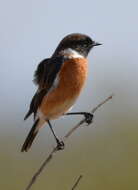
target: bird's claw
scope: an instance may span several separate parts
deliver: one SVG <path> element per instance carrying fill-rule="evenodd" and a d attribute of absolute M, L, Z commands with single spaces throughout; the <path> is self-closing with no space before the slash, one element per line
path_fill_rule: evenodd
<path fill-rule="evenodd" d="M 88 125 L 92 123 L 93 118 L 93 114 L 89 113 L 85 113 L 84 115 L 85 117 L 85 121 Z"/>
<path fill-rule="evenodd" d="M 59 141 L 57 138 L 57 148 L 56 146 L 57 150 L 63 150 L 65 145 L 63 141 Z"/>

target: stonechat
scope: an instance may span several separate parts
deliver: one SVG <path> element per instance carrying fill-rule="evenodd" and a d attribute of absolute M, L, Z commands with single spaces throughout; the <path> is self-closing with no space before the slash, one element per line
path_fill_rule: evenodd
<path fill-rule="evenodd" d="M 88 54 L 93 47 L 101 45 L 101 44 L 96 42 L 86 35 L 78 33 L 74 33 L 64 37 L 62 41 L 61 41 L 53 54 L 50 58 L 45 59 L 39 63 L 34 75 L 34 81 L 38 88 L 36 92 L 31 101 L 29 110 L 24 119 L 26 120 L 32 113 L 34 116 L 34 123 L 22 147 L 21 151 L 27 151 L 31 147 L 32 143 L 40 128 L 44 126 L 45 123 L 47 123 L 52 131 L 57 143 L 57 147 L 61 150 L 64 146 L 64 143 L 57 138 L 53 129 L 50 121 L 64 115 L 79 114 L 84 115 L 87 123 L 90 123 L 92 119 L 92 114 L 85 112 L 79 112 L 71 113 L 67 111 L 73 106 L 77 99 L 84 85 L 86 78 L 87 78 L 88 62 L 87 58 Z"/>

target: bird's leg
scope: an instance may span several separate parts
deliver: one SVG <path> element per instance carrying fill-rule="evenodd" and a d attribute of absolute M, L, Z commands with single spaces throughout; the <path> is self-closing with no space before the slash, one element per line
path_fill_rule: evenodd
<path fill-rule="evenodd" d="M 84 115 L 85 119 L 85 121 L 88 125 L 92 123 L 93 116 L 94 115 L 88 112 L 70 112 L 65 114 L 66 115 Z"/>
<path fill-rule="evenodd" d="M 49 120 L 47 120 L 49 126 L 52 132 L 57 143 L 57 149 L 60 150 L 64 149 L 64 142 L 59 140 L 55 133 Z"/>

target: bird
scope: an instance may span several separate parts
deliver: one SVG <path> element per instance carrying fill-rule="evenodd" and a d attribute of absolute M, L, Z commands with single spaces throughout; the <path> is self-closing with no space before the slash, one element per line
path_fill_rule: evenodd
<path fill-rule="evenodd" d="M 52 126 L 51 121 L 58 118 L 62 116 L 69 115 L 77 114 L 84 115 L 87 123 L 91 123 L 93 115 L 88 112 L 75 112 L 73 113 L 69 111 L 75 103 L 81 92 L 85 83 L 87 77 L 88 69 L 88 60 L 87 58 L 90 51 L 96 46 L 103 45 L 95 41 L 89 36 L 85 34 L 77 33 L 69 34 L 62 39 L 54 52 L 51 57 L 45 59 L 41 61 L 38 65 L 36 70 L 34 74 L 34 82 L 37 86 L 37 90 L 32 99 L 30 105 L 29 110 L 23 119 L 26 120 L 32 113 L 34 117 L 34 123 L 21 149 L 21 152 L 27 152 L 30 148 L 39 130 L 46 124 L 48 124 L 52 132 L 57 143 L 57 149 L 64 149 L 64 143 L 58 139 L 54 131 Z"/>

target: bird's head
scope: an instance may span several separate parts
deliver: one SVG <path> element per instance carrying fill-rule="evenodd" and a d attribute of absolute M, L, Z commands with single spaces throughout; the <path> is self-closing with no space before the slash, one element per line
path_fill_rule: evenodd
<path fill-rule="evenodd" d="M 88 36 L 84 34 L 76 33 L 72 33 L 74 34 L 70 34 L 63 38 L 61 42 L 59 44 L 54 54 L 54 55 L 56 54 L 57 55 L 64 52 L 70 52 L 72 51 L 71 50 L 75 52 L 84 57 L 87 57 L 88 54 L 93 47 L 96 46 L 103 45 L 100 43 L 98 43 L 93 40 Z M 68 51 L 69 49 L 70 51 Z"/>

